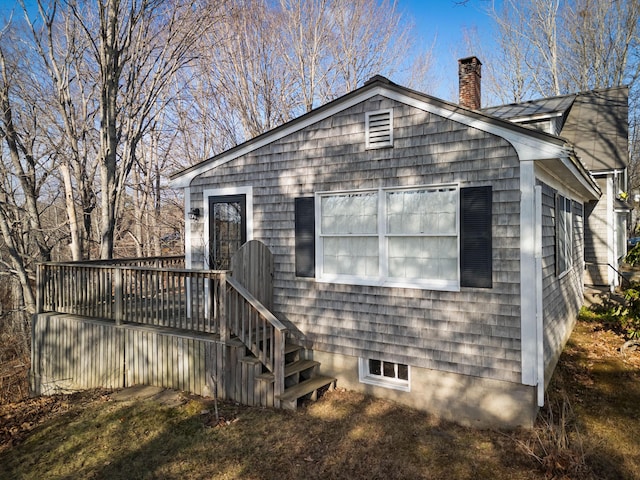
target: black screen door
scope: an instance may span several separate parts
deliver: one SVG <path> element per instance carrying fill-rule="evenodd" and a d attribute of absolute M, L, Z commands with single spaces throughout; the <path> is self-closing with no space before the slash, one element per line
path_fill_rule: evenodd
<path fill-rule="evenodd" d="M 246 195 L 229 195 L 209 197 L 209 253 L 210 269 L 217 270 L 229 270 L 231 257 L 246 241 Z"/>

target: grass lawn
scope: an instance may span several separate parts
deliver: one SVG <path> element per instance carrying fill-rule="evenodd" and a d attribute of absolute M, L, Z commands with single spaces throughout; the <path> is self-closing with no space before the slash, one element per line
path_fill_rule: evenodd
<path fill-rule="evenodd" d="M 221 421 L 216 425 L 212 400 L 188 396 L 185 405 L 170 408 L 150 401 L 114 402 L 107 392 L 85 392 L 80 394 L 27 400 L 20 403 L 0 405 L 0 479 L 240 479 L 540 479 L 640 479 L 640 352 L 619 353 L 623 339 L 596 322 L 580 321 L 563 354 L 549 389 L 548 406 L 541 411 L 536 428 L 529 431 L 485 431 L 465 428 L 389 402 L 338 389 L 295 413 L 220 403 Z"/>

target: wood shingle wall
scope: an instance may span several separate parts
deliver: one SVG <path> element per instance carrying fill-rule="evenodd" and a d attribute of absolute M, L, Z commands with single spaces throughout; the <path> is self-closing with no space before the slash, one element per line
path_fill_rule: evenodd
<path fill-rule="evenodd" d="M 608 177 L 602 176 L 596 179 L 603 193 L 603 197 L 596 203 L 591 203 L 586 206 L 586 224 L 587 226 L 585 240 L 585 261 L 588 262 L 586 283 L 592 285 L 609 285 L 608 275 L 609 249 L 608 241 L 609 237 L 608 212 L 607 197 L 608 193 Z"/>
<path fill-rule="evenodd" d="M 194 179 L 190 188 L 190 208 L 204 208 L 203 190 L 233 187 L 253 187 L 253 237 L 264 242 L 274 254 L 274 309 L 278 317 L 291 323 L 314 349 L 354 356 L 369 357 L 451 372 L 516 382 L 520 381 L 520 316 L 519 161 L 513 148 L 503 139 L 403 104 L 378 96 L 218 167 Z M 458 292 L 321 283 L 295 277 L 294 240 L 294 199 L 317 192 L 385 187 L 447 184 L 458 183 L 461 187 L 491 185 L 493 189 L 493 289 L 463 288 Z M 365 150 L 365 112 L 393 108 L 394 148 Z M 204 221 L 192 225 L 191 237 L 196 248 L 192 253 L 193 268 L 204 266 Z"/>
<path fill-rule="evenodd" d="M 573 266 L 567 273 L 558 276 L 556 270 L 556 215 L 555 208 L 557 191 L 546 184 L 542 184 L 542 256 L 544 352 L 545 377 L 546 383 L 550 380 L 549 376 L 556 364 L 563 347 L 572 331 L 582 302 L 584 262 L 582 255 L 584 247 L 584 209 L 582 204 L 572 201 L 573 235 Z"/>

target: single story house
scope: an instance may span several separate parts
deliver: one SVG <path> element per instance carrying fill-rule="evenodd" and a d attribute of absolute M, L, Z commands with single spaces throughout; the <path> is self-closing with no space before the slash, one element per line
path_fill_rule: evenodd
<path fill-rule="evenodd" d="M 273 314 L 288 327 L 289 334 L 306 347 L 306 356 L 321 362 L 322 373 L 338 378 L 338 386 L 368 392 L 469 425 L 530 426 L 544 400 L 545 388 L 582 305 L 587 243 L 593 241 L 588 229 L 604 198 L 610 210 L 609 173 L 594 177 L 586 166 L 578 133 L 575 145 L 553 132 L 514 120 L 507 110 L 480 110 L 480 61 L 475 56 L 459 62 L 461 104 L 455 104 L 403 87 L 378 75 L 358 89 L 285 124 L 172 176 L 173 186 L 185 190 L 185 250 L 187 269 L 228 269 L 230 255 L 247 240 L 260 240 L 274 253 Z"/>

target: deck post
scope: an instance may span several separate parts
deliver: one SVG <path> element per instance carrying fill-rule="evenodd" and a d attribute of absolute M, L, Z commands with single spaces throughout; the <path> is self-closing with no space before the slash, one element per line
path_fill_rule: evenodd
<path fill-rule="evenodd" d="M 227 310 L 227 284 L 226 279 L 227 273 L 223 272 L 220 276 L 220 281 L 216 296 L 218 304 L 217 315 L 217 319 L 219 324 L 220 338 L 225 343 L 230 339 Z"/>
<path fill-rule="evenodd" d="M 115 315 L 115 321 L 118 326 L 122 324 L 124 314 L 123 309 L 124 304 L 123 291 L 123 269 L 116 267 L 114 269 L 114 285 Z"/>
<path fill-rule="evenodd" d="M 273 369 L 274 381 L 274 408 L 280 408 L 280 402 L 279 397 L 285 390 L 284 376 L 285 356 L 285 339 L 286 333 L 281 330 L 275 329 Z"/>
<path fill-rule="evenodd" d="M 45 279 L 45 264 L 38 264 L 36 271 L 36 313 L 38 314 L 43 313 L 44 309 L 44 305 L 45 285 L 44 283 Z"/>

